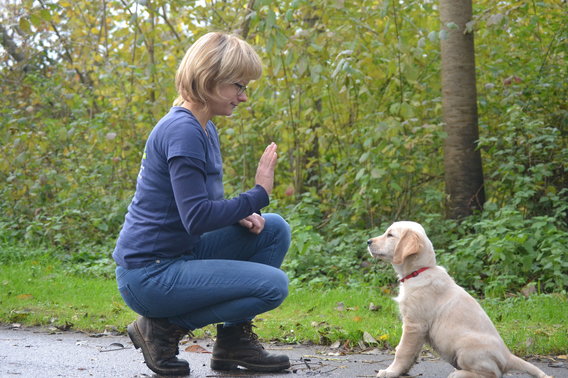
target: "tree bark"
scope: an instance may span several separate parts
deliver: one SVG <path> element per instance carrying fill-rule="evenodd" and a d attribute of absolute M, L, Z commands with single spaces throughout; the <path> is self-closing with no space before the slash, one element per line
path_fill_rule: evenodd
<path fill-rule="evenodd" d="M 237 33 L 241 35 L 242 38 L 246 40 L 248 36 L 250 29 L 250 14 L 253 12 L 255 4 L 255 0 L 249 0 L 248 4 L 247 5 L 245 16 Z"/>
<path fill-rule="evenodd" d="M 470 215 L 476 210 L 482 210 L 485 199 L 482 164 L 480 152 L 477 147 L 479 137 L 478 124 L 474 47 L 474 40 L 473 31 L 468 31 L 466 25 L 472 18 L 472 0 L 440 0 L 440 15 L 443 29 L 447 34 L 441 41 L 442 67 L 441 71 L 442 83 L 442 105 L 444 128 L 447 135 L 444 144 L 445 183 L 447 200 L 446 206 L 448 218 L 459 219 Z"/>

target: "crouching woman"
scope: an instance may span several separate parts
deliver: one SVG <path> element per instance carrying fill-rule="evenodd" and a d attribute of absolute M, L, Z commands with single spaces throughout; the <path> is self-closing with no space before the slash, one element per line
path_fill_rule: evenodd
<path fill-rule="evenodd" d="M 249 81 L 259 79 L 262 70 L 259 57 L 251 46 L 236 36 L 223 33 L 209 33 L 200 38 L 188 49 L 177 71 L 175 84 L 179 95 L 172 108 L 154 127 L 147 140 L 134 196 L 129 206 L 113 255 L 117 264 L 116 275 L 119 290 L 127 305 L 141 316 L 126 328 L 135 348 L 141 348 L 147 366 L 159 375 L 186 375 L 190 373 L 189 362 L 177 357 L 179 340 L 187 333 L 210 324 L 219 323 L 211 361 L 211 369 L 226 370 L 240 366 L 257 371 L 278 371 L 290 367 L 288 356 L 271 354 L 264 350 L 253 330 L 254 316 L 278 307 L 288 295 L 288 278 L 279 268 L 290 245 L 290 227 L 280 215 L 269 213 L 261 214 L 260 210 L 269 204 L 277 158 L 277 146 L 273 143 L 267 146 L 259 161 L 253 188 L 231 199 L 224 199 L 222 157 L 217 129 L 212 119 L 217 116 L 230 116 L 236 107 L 248 100 L 246 91 Z"/>

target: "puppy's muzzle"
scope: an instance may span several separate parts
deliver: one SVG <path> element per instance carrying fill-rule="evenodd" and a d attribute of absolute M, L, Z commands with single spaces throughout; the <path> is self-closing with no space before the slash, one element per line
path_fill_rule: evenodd
<path fill-rule="evenodd" d="M 373 239 L 369 239 L 367 242 L 367 248 L 370 255 L 375 258 L 379 256 L 373 252 L 372 243 L 373 245 Z"/>

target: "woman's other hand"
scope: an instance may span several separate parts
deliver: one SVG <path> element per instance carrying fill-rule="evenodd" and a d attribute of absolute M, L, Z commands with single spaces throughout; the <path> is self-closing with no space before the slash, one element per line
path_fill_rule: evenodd
<path fill-rule="evenodd" d="M 256 184 L 262 186 L 266 191 L 270 195 L 273 189 L 274 179 L 274 172 L 277 162 L 277 145 L 273 142 L 267 146 L 263 154 L 260 159 L 257 169 L 255 180 Z"/>
<path fill-rule="evenodd" d="M 260 234 L 264 228 L 265 220 L 262 216 L 256 213 L 253 213 L 253 214 L 239 221 L 239 224 L 244 227 L 248 229 L 252 233 L 256 234 Z"/>

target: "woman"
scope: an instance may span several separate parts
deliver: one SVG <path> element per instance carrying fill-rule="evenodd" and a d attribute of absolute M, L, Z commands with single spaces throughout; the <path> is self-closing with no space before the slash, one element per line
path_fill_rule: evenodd
<path fill-rule="evenodd" d="M 290 228 L 278 214 L 260 214 L 260 210 L 269 203 L 277 157 L 277 147 L 273 142 L 265 149 L 258 164 L 255 187 L 230 200 L 224 199 L 222 179 L 222 161 L 217 130 L 211 119 L 216 116 L 230 116 L 236 107 L 247 100 L 246 89 L 249 81 L 258 79 L 262 73 L 260 59 L 251 46 L 236 36 L 220 33 L 209 33 L 196 41 L 188 50 L 177 71 L 176 86 L 179 96 L 170 111 L 154 127 L 147 140 L 134 197 L 129 207 L 113 255 L 117 264 L 116 273 L 119 290 L 127 305 L 141 316 L 126 329 L 136 349 L 141 348 L 148 367 L 156 373 L 166 375 L 185 375 L 190 371 L 188 362 L 177 358 L 179 341 L 184 334 L 209 324 L 219 323 L 211 361 L 211 369 L 228 370 L 240 366 L 259 371 L 276 371 L 289 368 L 288 356 L 267 354 L 252 330 L 254 316 L 278 307 L 288 295 L 288 278 L 279 268 L 290 245 Z"/>

